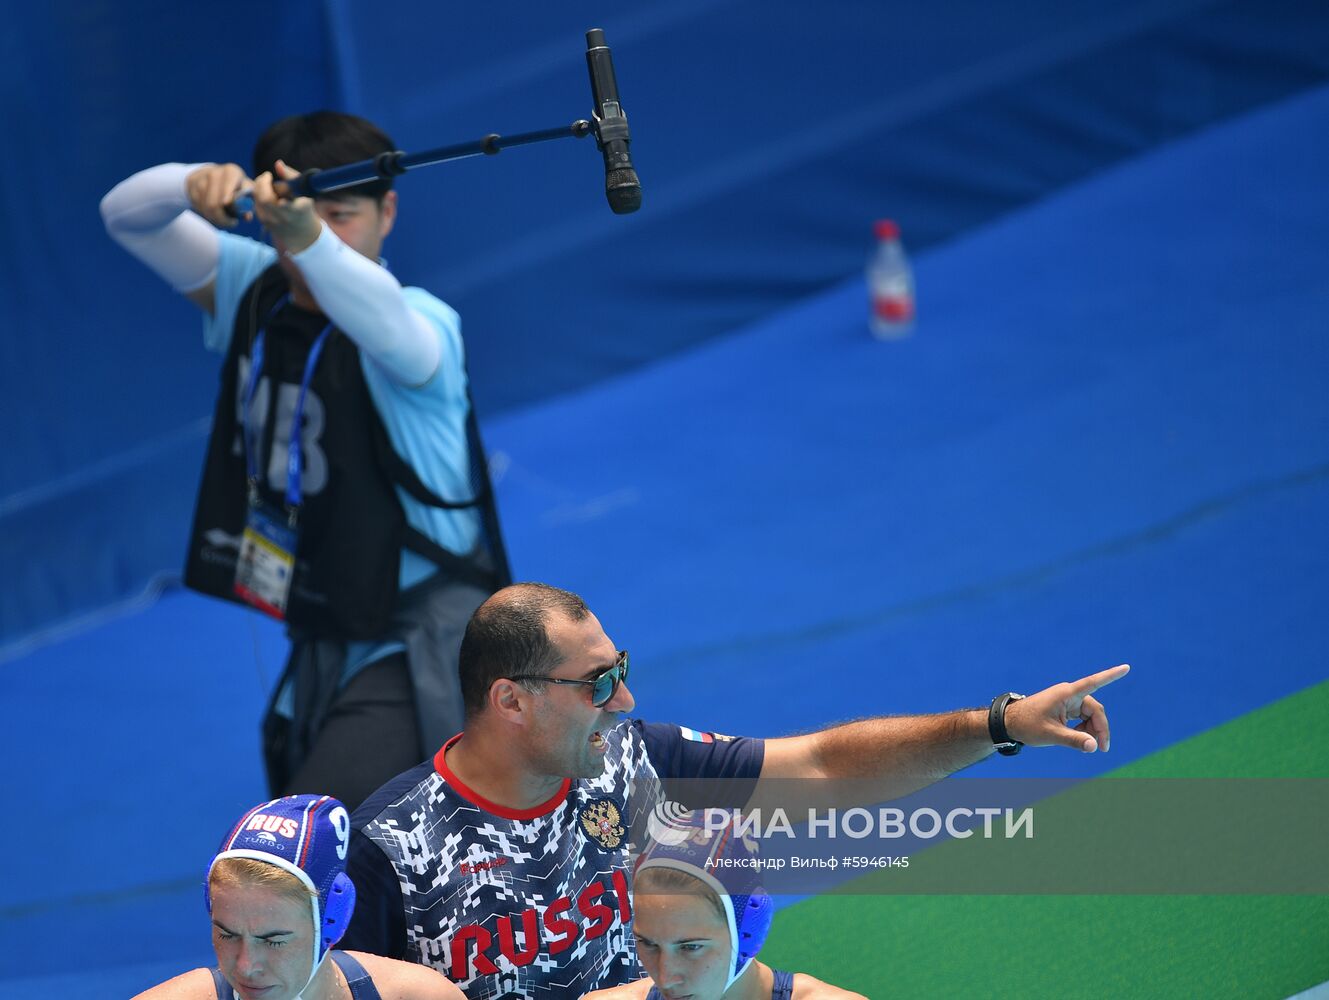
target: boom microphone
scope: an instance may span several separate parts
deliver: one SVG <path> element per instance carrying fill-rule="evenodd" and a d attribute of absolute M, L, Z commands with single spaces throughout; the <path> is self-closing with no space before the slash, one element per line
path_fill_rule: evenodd
<path fill-rule="evenodd" d="M 411 153 L 393 150 L 363 161 L 322 169 L 310 168 L 290 180 L 273 184 L 280 198 L 316 197 L 377 179 L 393 178 L 416 168 L 478 155 L 493 155 L 506 148 L 565 137 L 582 138 L 593 132 L 606 164 L 606 198 L 614 214 L 628 214 L 641 208 L 641 186 L 629 156 L 630 139 L 626 116 L 620 102 L 610 50 L 605 43 L 603 29 L 587 30 L 587 61 L 594 104 L 594 123 L 579 119 L 569 125 L 507 136 L 489 134 L 478 140 Z M 235 219 L 253 212 L 252 192 L 248 189 L 238 191 L 224 210 Z"/>
<path fill-rule="evenodd" d="M 620 103 L 610 50 L 605 43 L 603 30 L 598 28 L 587 31 L 587 61 L 595 109 L 597 143 L 604 157 L 606 172 L 606 196 L 613 213 L 624 214 L 636 211 L 641 206 L 641 186 L 629 156 L 630 138 L 626 116 Z"/>

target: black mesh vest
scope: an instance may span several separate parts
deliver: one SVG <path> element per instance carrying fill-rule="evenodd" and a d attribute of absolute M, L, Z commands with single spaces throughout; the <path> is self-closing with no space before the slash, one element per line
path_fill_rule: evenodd
<path fill-rule="evenodd" d="M 299 514 L 299 541 L 286 621 L 294 628 L 316 635 L 349 639 L 373 639 L 384 633 L 397 600 L 400 556 L 403 545 L 429 558 L 446 574 L 493 589 L 511 582 L 473 407 L 468 418 L 472 495 L 448 500 L 433 495 L 392 448 L 364 378 L 357 346 L 340 331 L 332 330 L 311 381 L 302 424 L 304 498 Z M 246 467 L 240 415 L 253 338 L 288 290 L 286 275 L 274 264 L 248 288 L 238 304 L 236 323 L 224 364 L 186 560 L 185 585 L 206 594 L 241 603 L 232 588 L 247 509 Z M 311 347 L 328 320 L 287 302 L 266 323 L 263 369 L 250 411 L 262 499 L 275 510 L 285 510 L 286 447 L 291 431 L 291 416 Z M 408 525 L 394 486 L 399 485 L 422 503 L 449 508 L 477 507 L 483 526 L 477 551 L 463 556 L 448 552 Z"/>

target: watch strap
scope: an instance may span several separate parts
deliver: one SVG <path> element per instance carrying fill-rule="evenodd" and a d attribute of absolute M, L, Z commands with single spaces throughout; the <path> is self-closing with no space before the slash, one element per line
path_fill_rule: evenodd
<path fill-rule="evenodd" d="M 1025 696 L 1014 692 L 1008 692 L 995 697 L 990 706 L 988 718 L 989 733 L 993 744 L 998 753 L 1007 756 L 1012 756 L 1019 753 L 1024 744 L 1012 738 L 1008 733 L 1005 722 L 1005 715 L 1007 708 L 1012 701 L 1022 700 Z"/>

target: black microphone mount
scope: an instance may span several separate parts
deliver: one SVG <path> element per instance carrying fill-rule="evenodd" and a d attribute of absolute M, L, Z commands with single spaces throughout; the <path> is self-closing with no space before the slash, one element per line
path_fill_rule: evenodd
<path fill-rule="evenodd" d="M 274 181 L 274 187 L 283 198 L 316 197 L 378 179 L 393 178 L 417 168 L 480 155 L 495 155 L 505 148 L 567 137 L 582 138 L 594 132 L 599 148 L 619 150 L 635 188 L 635 200 L 622 194 L 623 182 L 610 174 L 607 180 L 607 194 L 612 209 L 619 214 L 637 210 L 640 204 L 640 188 L 626 155 L 628 138 L 626 118 L 620 107 L 608 51 L 601 28 L 587 31 L 588 49 L 587 56 L 596 108 L 592 120 L 579 119 L 568 125 L 507 136 L 491 133 L 480 139 L 413 153 L 398 151 L 384 152 L 371 159 L 332 168 L 307 170 L 287 181 Z M 237 217 L 252 210 L 252 195 L 244 191 L 226 210 Z M 600 67 L 607 64 L 612 98 L 608 115 L 601 100 L 604 72 Z M 605 152 L 608 171 L 611 154 Z"/>

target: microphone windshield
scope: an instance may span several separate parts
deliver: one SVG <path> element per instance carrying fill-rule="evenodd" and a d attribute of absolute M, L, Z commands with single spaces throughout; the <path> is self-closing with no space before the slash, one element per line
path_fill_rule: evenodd
<path fill-rule="evenodd" d="M 639 210 L 642 200 L 641 187 L 636 171 L 630 168 L 609 170 L 606 175 L 606 196 L 612 211 L 616 214 L 627 214 Z"/>

